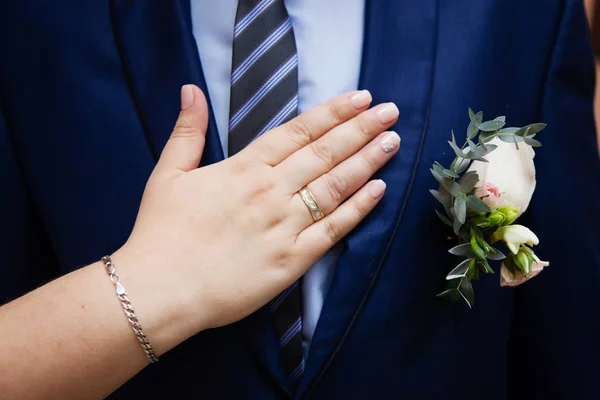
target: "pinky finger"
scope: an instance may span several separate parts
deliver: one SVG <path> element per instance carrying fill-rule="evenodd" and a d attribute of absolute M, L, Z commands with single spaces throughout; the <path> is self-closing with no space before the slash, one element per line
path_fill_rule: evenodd
<path fill-rule="evenodd" d="M 326 217 L 311 225 L 299 234 L 297 238 L 296 243 L 304 254 L 315 254 L 317 259 L 325 253 L 360 223 L 374 208 L 382 198 L 386 188 L 385 183 L 381 180 L 375 180 L 368 183 L 341 205 L 336 210 Z"/>

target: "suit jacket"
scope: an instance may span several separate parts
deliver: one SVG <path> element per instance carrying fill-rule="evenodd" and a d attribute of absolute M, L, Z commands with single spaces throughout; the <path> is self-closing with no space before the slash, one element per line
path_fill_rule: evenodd
<path fill-rule="evenodd" d="M 346 240 L 314 337 L 302 382 L 294 399 L 352 399 L 377 398 L 430 399 L 499 399 L 514 398 L 577 399 L 597 398 L 600 372 L 600 219 L 598 209 L 600 168 L 595 142 L 592 109 L 594 74 L 591 45 L 581 0 L 419 0 L 369 0 L 366 5 L 364 49 L 359 87 L 371 90 L 375 102 L 394 101 L 402 112 L 396 127 L 403 140 L 401 152 L 378 174 L 389 186 L 381 204 Z M 0 299 L 9 300 L 53 277 L 96 260 L 122 245 L 132 228 L 144 186 L 178 114 L 180 85 L 192 82 L 207 90 L 191 29 L 189 1 L 48 1 L 4 1 L 0 7 L 0 211 L 3 228 L 0 232 Z M 512 127 L 540 121 L 549 124 L 541 136 L 544 146 L 537 152 L 538 188 L 523 221 L 541 237 L 537 253 L 553 263 L 540 276 L 516 289 L 500 288 L 498 275 L 486 275 L 475 283 L 476 301 L 472 311 L 462 304 L 451 305 L 436 297 L 456 259 L 448 253 L 447 228 L 434 217 L 436 202 L 427 191 L 438 186 L 428 171 L 434 159 L 448 165 L 453 156 L 446 142 L 451 128 L 463 136 L 468 122 L 467 107 L 483 110 L 488 118 L 506 114 Z M 160 363 L 150 366 L 114 394 L 114 399 L 194 397 L 216 399 L 286 399 L 292 396 L 279 359 L 278 346 L 264 309 L 239 323 L 199 334 L 163 356 Z M 218 162 L 223 155 L 212 115 L 203 164 Z"/>

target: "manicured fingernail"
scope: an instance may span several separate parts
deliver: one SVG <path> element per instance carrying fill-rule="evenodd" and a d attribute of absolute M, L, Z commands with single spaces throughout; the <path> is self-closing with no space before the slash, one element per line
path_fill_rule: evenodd
<path fill-rule="evenodd" d="M 376 113 L 379 120 L 381 124 L 386 124 L 391 122 L 398 117 L 399 111 L 395 104 L 391 103 L 387 103 L 379 106 Z"/>
<path fill-rule="evenodd" d="M 352 104 L 356 109 L 360 109 L 365 107 L 370 104 L 372 100 L 372 96 L 368 90 L 361 90 L 361 91 L 354 93 L 350 98 L 350 100 Z"/>
<path fill-rule="evenodd" d="M 389 131 L 381 140 L 381 148 L 382 148 L 384 152 L 388 153 L 392 152 L 397 149 L 400 145 L 401 140 L 399 136 L 396 132 L 392 131 Z"/>
<path fill-rule="evenodd" d="M 380 180 L 375 180 L 370 183 L 368 190 L 369 193 L 373 199 L 377 199 L 381 197 L 385 191 L 386 187 L 386 185 L 384 181 Z"/>
<path fill-rule="evenodd" d="M 194 102 L 194 93 L 193 89 L 191 85 L 184 85 L 181 89 L 181 110 L 185 110 L 191 108 Z"/>

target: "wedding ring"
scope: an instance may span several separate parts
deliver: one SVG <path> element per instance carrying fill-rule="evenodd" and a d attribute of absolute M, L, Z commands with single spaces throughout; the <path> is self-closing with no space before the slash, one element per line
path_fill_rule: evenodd
<path fill-rule="evenodd" d="M 324 217 L 324 215 L 322 211 L 311 192 L 306 188 L 308 187 L 304 187 L 298 191 L 298 193 L 304 202 L 308 209 L 315 223 Z"/>

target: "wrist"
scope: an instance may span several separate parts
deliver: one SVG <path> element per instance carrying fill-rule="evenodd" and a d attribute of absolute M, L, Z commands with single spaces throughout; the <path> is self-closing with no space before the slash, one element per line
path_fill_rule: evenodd
<path fill-rule="evenodd" d="M 155 352 L 159 356 L 205 328 L 198 306 L 194 313 L 194 305 L 198 304 L 195 298 L 196 292 L 187 288 L 189 285 L 178 282 L 172 278 L 176 276 L 176 272 L 152 253 L 143 252 L 138 250 L 133 246 L 127 244 L 112 255 L 112 260 L 124 286 L 141 325 Z"/>

